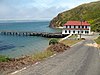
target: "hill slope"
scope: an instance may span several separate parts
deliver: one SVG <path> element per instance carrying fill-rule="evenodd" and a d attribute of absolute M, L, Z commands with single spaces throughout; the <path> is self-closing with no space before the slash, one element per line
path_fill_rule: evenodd
<path fill-rule="evenodd" d="M 100 1 L 96 1 L 98 2 L 93 2 L 85 4 L 83 4 L 77 7 L 67 11 L 60 13 L 54 18 L 52 19 L 49 26 L 54 28 L 55 27 L 63 26 L 63 24 L 67 22 L 69 20 L 80 20 L 82 17 L 82 20 L 87 20 L 85 21 L 91 22 L 89 23 L 93 26 L 91 26 L 93 31 L 100 31 Z"/>

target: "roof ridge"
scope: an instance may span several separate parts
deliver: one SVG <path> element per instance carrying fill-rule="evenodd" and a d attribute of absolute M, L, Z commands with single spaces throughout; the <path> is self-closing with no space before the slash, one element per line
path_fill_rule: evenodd
<path fill-rule="evenodd" d="M 65 26 L 68 25 L 82 25 L 89 26 L 90 24 L 86 21 L 66 21 L 68 22 L 64 24 Z"/>

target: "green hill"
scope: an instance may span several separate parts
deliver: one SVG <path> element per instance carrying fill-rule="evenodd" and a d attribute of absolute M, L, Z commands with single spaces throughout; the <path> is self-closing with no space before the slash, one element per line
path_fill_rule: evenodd
<path fill-rule="evenodd" d="M 88 21 L 91 25 L 91 29 L 94 31 L 96 31 L 100 32 L 100 1 L 96 1 L 98 2 L 93 2 L 85 4 L 83 4 L 70 10 L 60 13 L 54 18 L 52 19 L 50 23 L 50 27 L 54 27 L 52 28 L 56 27 L 63 26 L 63 24 L 67 22 L 69 20 L 82 20 L 80 19 Z"/>

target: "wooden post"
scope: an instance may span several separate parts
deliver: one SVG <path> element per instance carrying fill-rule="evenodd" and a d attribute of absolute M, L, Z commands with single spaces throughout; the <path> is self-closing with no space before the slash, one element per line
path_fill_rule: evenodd
<path fill-rule="evenodd" d="M 82 24 L 82 20 L 81 19 L 80 30 L 80 40 L 81 38 L 81 30 L 82 26 L 81 28 Z"/>

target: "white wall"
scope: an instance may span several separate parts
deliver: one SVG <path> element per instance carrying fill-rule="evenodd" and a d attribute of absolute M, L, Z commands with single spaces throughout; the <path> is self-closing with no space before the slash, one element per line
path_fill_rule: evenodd
<path fill-rule="evenodd" d="M 75 27 L 78 28 L 78 26 Z"/>
<path fill-rule="evenodd" d="M 76 30 L 75 29 L 75 33 L 73 33 L 74 30 L 70 30 L 70 33 L 69 32 L 69 30 L 67 30 L 67 33 L 65 33 L 65 30 L 62 30 L 62 34 L 78 34 L 82 33 L 80 34 L 90 34 L 90 31 L 88 30 Z M 85 33 L 85 31 L 89 31 L 89 33 Z M 80 32 L 83 31 L 83 33 Z M 79 31 L 79 33 L 77 32 Z"/>
<path fill-rule="evenodd" d="M 78 34 L 88 34 L 86 33 L 85 32 L 85 31 L 89 31 L 88 35 L 89 34 L 92 33 L 90 31 L 91 30 L 90 26 L 87 26 L 87 27 L 89 30 L 76 30 L 75 31 L 75 33 L 73 33 L 74 30 L 70 30 L 70 32 L 70 33 L 69 32 L 69 30 L 66 29 L 65 28 L 66 28 L 67 27 L 66 26 L 62 27 L 64 28 L 62 31 L 62 34 Z M 67 31 L 67 33 L 65 33 L 65 30 L 68 30 Z M 74 28 L 74 26 L 71 26 L 71 28 Z M 83 33 L 82 33 L 80 31 L 83 31 Z M 67 28 L 69 28 L 69 27 L 68 25 Z M 75 27 L 78 28 L 78 26 Z M 78 33 L 78 31 L 80 32 Z M 85 26 L 84 27 L 85 29 Z M 80 26 L 80 28 L 81 28 L 81 27 Z"/>
<path fill-rule="evenodd" d="M 66 28 L 66 26 L 63 26 L 63 28 Z"/>
<path fill-rule="evenodd" d="M 71 26 L 71 28 L 74 28 L 74 26 Z"/>
<path fill-rule="evenodd" d="M 89 30 L 89 35 L 91 32 L 91 28 L 92 27 L 88 26 Z"/>

